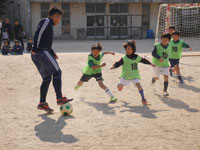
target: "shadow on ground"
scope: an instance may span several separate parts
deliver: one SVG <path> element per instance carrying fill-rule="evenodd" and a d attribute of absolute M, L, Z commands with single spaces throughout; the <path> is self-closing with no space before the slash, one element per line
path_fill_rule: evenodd
<path fill-rule="evenodd" d="M 183 109 L 189 112 L 199 112 L 199 110 L 194 108 L 190 108 L 190 106 L 186 104 L 182 101 L 177 99 L 176 100 L 168 97 L 162 97 L 161 95 L 155 94 L 155 95 L 159 97 L 162 102 L 170 107 L 178 109 Z"/>
<path fill-rule="evenodd" d="M 150 108 L 152 106 L 130 106 L 130 104 L 126 102 L 121 102 L 123 103 L 122 107 L 128 108 L 125 110 L 119 111 L 123 113 L 126 112 L 133 112 L 141 115 L 142 117 L 152 119 L 156 119 L 157 117 L 155 114 L 155 113 L 163 111 L 168 111 L 166 110 L 154 110 Z"/>
<path fill-rule="evenodd" d="M 85 101 L 85 98 L 80 98 L 80 100 L 84 103 L 85 103 L 90 106 L 94 107 L 97 111 L 100 111 L 104 113 L 102 114 L 111 115 L 115 115 L 116 111 L 115 113 L 115 108 L 120 107 L 118 106 L 114 106 L 112 107 L 108 106 L 112 103 L 105 103 L 93 102 L 89 102 Z"/>
<path fill-rule="evenodd" d="M 47 142 L 58 143 L 62 142 L 67 143 L 74 143 L 78 141 L 73 135 L 69 134 L 64 135 L 61 130 L 67 125 L 65 121 L 66 120 L 75 118 L 71 116 L 61 116 L 57 121 L 51 118 L 44 114 L 45 115 L 40 115 L 40 116 L 44 121 L 41 123 L 35 126 L 36 136 L 42 141 Z"/>

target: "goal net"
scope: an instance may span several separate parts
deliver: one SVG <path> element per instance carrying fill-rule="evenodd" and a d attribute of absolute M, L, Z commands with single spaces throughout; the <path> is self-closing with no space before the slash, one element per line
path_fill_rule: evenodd
<path fill-rule="evenodd" d="M 170 26 L 174 26 L 176 31 L 178 31 L 180 34 L 182 39 L 194 49 L 192 50 L 199 51 L 200 51 L 200 3 L 196 4 L 161 4 L 159 10 L 157 25 L 155 43 L 156 43 L 160 41 L 160 37 L 163 32 L 168 32 L 169 25 Z"/>

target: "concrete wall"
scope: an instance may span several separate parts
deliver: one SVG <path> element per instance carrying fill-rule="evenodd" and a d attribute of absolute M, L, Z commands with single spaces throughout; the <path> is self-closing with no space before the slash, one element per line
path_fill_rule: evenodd
<path fill-rule="evenodd" d="M 71 3 L 71 8 L 70 6 L 71 12 L 70 20 L 71 24 L 71 35 L 73 39 L 77 39 L 77 29 L 85 29 L 86 31 L 86 20 L 85 5 L 84 3 Z"/>
<path fill-rule="evenodd" d="M 34 34 L 37 28 L 37 26 L 41 18 L 40 19 L 41 14 L 40 7 L 40 3 L 31 3 L 31 13 L 32 27 L 32 36 L 34 36 Z"/>
<path fill-rule="evenodd" d="M 156 33 L 157 21 L 158 14 L 159 10 L 159 4 L 154 4 L 156 3 L 150 5 L 150 30 L 151 28 L 154 32 L 154 35 Z"/>
<path fill-rule="evenodd" d="M 129 5 L 129 14 L 132 15 L 137 15 L 135 16 L 134 16 L 132 22 L 133 26 L 137 27 L 141 27 L 142 23 L 142 16 L 141 18 L 142 12 L 142 4 L 140 3 L 132 3 L 130 4 Z"/>

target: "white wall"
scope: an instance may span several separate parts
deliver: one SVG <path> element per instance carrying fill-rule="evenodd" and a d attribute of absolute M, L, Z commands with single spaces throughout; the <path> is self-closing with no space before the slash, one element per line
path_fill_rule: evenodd
<path fill-rule="evenodd" d="M 40 3 L 31 3 L 31 13 L 32 27 L 32 35 L 33 37 L 37 28 L 38 22 L 39 24 L 41 17 L 40 19 L 41 14 L 40 7 Z"/>
<path fill-rule="evenodd" d="M 159 4 L 156 4 L 154 3 L 150 5 L 150 30 L 151 28 L 154 32 L 155 35 L 156 32 L 157 20 L 159 9 Z"/>
<path fill-rule="evenodd" d="M 70 20 L 71 24 L 71 34 L 74 40 L 75 39 L 77 38 L 77 30 L 78 28 L 81 29 L 79 28 L 84 29 L 82 28 L 86 29 L 86 18 L 85 3 L 71 3 L 70 11 L 71 15 L 70 18 L 71 16 Z"/>
<path fill-rule="evenodd" d="M 132 3 L 130 4 L 129 5 L 129 14 L 132 15 L 142 15 L 142 4 L 141 3 L 137 4 L 139 3 Z M 132 25 L 136 27 L 141 27 L 142 25 L 142 16 L 133 16 L 132 21 Z"/>

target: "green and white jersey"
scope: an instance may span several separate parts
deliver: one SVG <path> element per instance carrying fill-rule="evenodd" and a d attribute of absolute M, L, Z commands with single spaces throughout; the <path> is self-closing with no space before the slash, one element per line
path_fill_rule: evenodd
<path fill-rule="evenodd" d="M 84 67 L 82 71 L 83 73 L 87 75 L 91 75 L 99 73 L 101 73 L 101 68 L 96 69 L 92 69 L 92 66 L 88 65 L 90 64 L 88 63 L 92 61 L 94 66 L 102 64 L 101 63 L 102 59 L 104 55 L 104 53 L 100 53 L 100 55 L 96 58 L 91 55 L 93 54 L 88 55 L 88 57 L 87 66 Z"/>
<path fill-rule="evenodd" d="M 176 43 L 172 40 L 171 39 L 170 44 L 171 48 L 169 54 L 169 59 L 180 59 L 182 56 L 182 50 L 184 41 L 183 40 L 179 40 L 178 43 Z"/>
<path fill-rule="evenodd" d="M 131 59 L 126 56 L 125 56 L 122 58 L 124 63 L 123 62 L 121 76 L 119 76 L 125 79 L 125 80 L 129 80 L 140 79 L 140 75 L 138 69 L 138 64 L 141 60 L 142 58 L 139 56 L 137 56 L 137 58 L 135 60 Z"/>
<path fill-rule="evenodd" d="M 159 43 L 155 45 L 157 50 L 157 55 L 160 56 L 163 60 L 161 63 L 160 60 L 154 57 L 152 57 L 152 64 L 154 64 L 159 67 L 169 67 L 168 58 L 169 53 L 170 49 L 171 46 L 169 44 L 167 48 L 165 48 L 160 44 L 162 43 Z"/>

